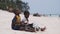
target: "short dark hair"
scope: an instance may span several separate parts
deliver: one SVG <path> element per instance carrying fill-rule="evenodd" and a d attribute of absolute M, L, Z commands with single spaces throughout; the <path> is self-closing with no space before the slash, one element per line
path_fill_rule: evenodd
<path fill-rule="evenodd" d="M 25 11 L 24 14 L 24 15 L 29 14 L 31 13 L 29 11 Z"/>
<path fill-rule="evenodd" d="M 16 13 L 16 11 L 19 11 L 15 9 L 14 8 L 13 12 Z"/>
<path fill-rule="evenodd" d="M 22 13 L 18 10 L 14 10 L 13 13 L 16 15 L 18 15 Z"/>

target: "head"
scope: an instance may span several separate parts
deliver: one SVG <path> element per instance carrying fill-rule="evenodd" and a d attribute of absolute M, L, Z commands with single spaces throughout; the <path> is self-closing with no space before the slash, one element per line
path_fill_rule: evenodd
<path fill-rule="evenodd" d="M 22 12 L 18 10 L 14 10 L 14 14 L 17 15 L 18 15 Z"/>
<path fill-rule="evenodd" d="M 30 12 L 29 11 L 25 11 L 24 14 L 25 18 L 29 18 Z"/>

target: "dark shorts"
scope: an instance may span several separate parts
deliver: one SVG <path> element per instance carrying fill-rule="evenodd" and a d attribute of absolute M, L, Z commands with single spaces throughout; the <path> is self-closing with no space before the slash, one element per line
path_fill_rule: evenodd
<path fill-rule="evenodd" d="M 20 26 L 21 25 L 16 25 L 11 27 L 13 28 L 11 29 L 18 30 L 19 30 Z"/>
<path fill-rule="evenodd" d="M 33 22 L 32 24 L 28 24 L 29 27 L 33 28 Z"/>

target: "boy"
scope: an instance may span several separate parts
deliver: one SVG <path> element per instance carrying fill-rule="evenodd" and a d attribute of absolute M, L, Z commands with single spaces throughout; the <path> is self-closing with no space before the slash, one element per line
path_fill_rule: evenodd
<path fill-rule="evenodd" d="M 12 21 L 12 29 L 17 30 L 19 30 L 20 27 L 21 17 L 18 15 L 22 12 L 18 10 L 15 10 L 13 11 L 15 15 Z"/>
<path fill-rule="evenodd" d="M 28 20 L 30 13 L 29 11 L 25 11 L 24 14 L 24 19 L 22 19 L 22 23 L 25 23 L 22 25 L 25 25 L 25 29 L 26 31 L 35 32 L 35 30 L 33 26 L 33 23 L 29 23 L 29 18 Z"/>
<path fill-rule="evenodd" d="M 29 23 L 29 20 L 28 20 L 30 13 L 29 11 L 25 11 L 24 14 L 24 19 L 22 21 L 25 25 L 25 30 L 32 32 L 34 32 L 40 29 L 33 27 L 34 26 L 33 23 Z M 43 31 L 44 31 L 46 27 L 42 28 L 40 28 L 42 32 Z"/>

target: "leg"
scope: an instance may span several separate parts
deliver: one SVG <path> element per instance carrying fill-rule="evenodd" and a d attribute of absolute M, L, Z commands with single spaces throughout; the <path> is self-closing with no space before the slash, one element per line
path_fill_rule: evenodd
<path fill-rule="evenodd" d="M 14 30 L 19 30 L 20 26 L 16 25 L 15 27 L 14 25 Z"/>
<path fill-rule="evenodd" d="M 33 28 L 33 22 L 32 24 L 28 24 L 29 27 Z"/>
<path fill-rule="evenodd" d="M 23 24 L 21 25 L 20 26 L 19 30 L 25 30 L 25 25 Z"/>
<path fill-rule="evenodd" d="M 30 32 L 35 32 L 35 27 L 34 29 L 33 24 L 28 24 L 27 26 L 27 30 Z"/>

